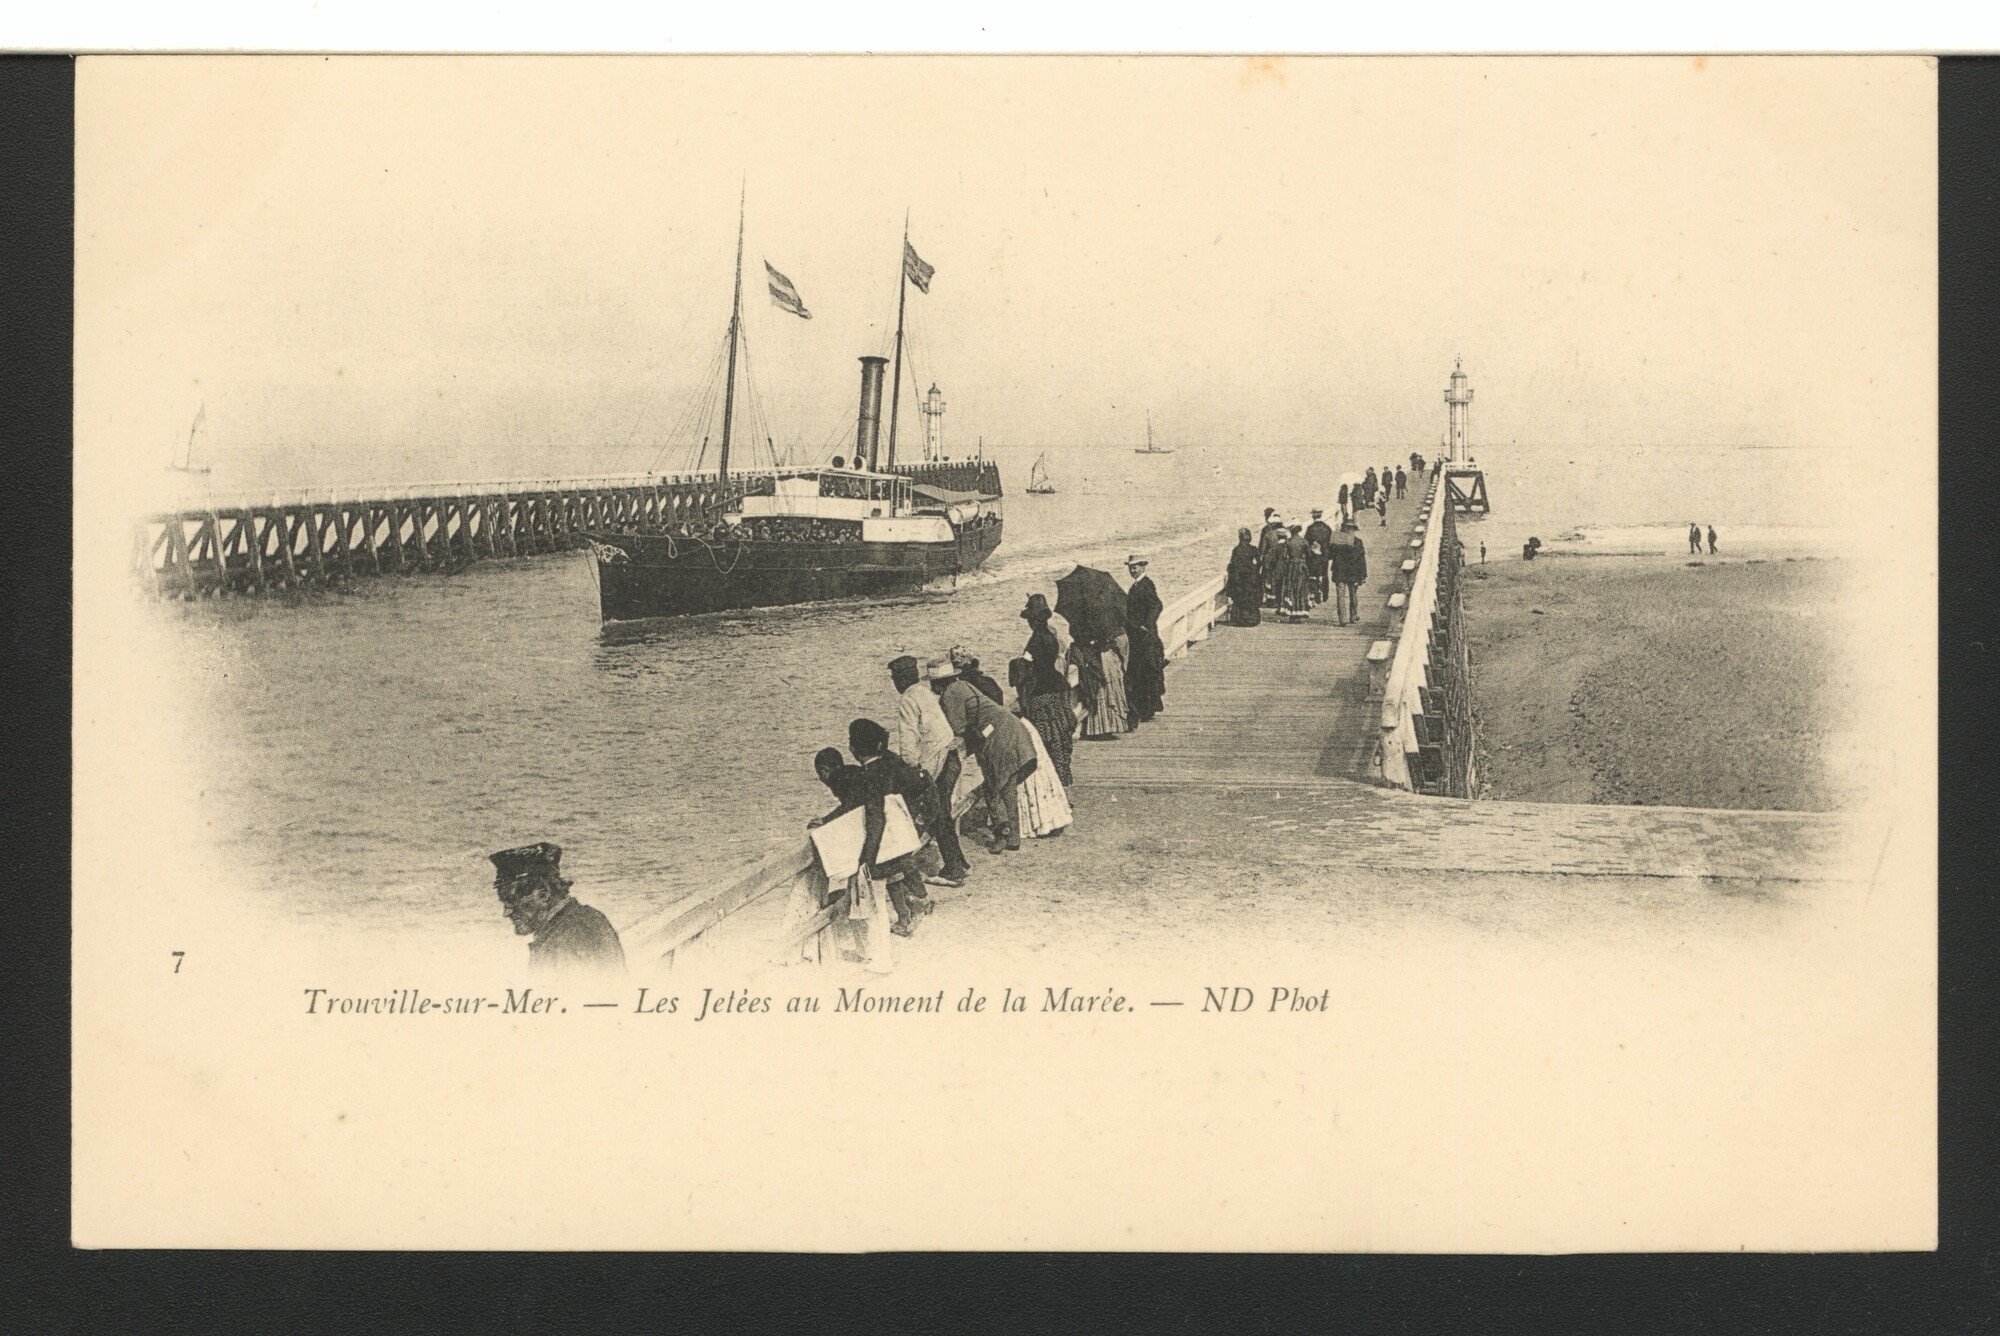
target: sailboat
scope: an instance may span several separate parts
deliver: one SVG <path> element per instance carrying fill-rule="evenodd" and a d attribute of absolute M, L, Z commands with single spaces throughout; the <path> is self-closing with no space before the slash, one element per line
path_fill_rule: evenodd
<path fill-rule="evenodd" d="M 211 470 L 207 464 L 197 467 L 192 464 L 193 451 L 196 439 L 205 426 L 205 403 L 199 409 L 191 425 L 188 438 L 177 459 L 171 458 L 167 466 L 169 471 L 198 475 L 207 475 Z"/>
<path fill-rule="evenodd" d="M 1150 425 L 1150 415 L 1148 412 L 1146 425 L 1147 441 L 1145 447 L 1135 447 L 1133 452 L 1143 454 L 1173 454 L 1172 448 L 1157 446 L 1154 442 Z"/>
<path fill-rule="evenodd" d="M 1036 458 L 1031 468 L 1029 485 L 1025 489 L 1027 493 L 1041 495 L 1054 494 L 1057 490 L 1049 475 L 1046 463 L 1046 452 Z"/>
<path fill-rule="evenodd" d="M 785 468 L 734 477 L 730 474 L 742 308 L 743 216 L 741 206 L 717 480 L 718 506 L 705 514 L 665 518 L 649 529 L 587 532 L 605 622 L 914 592 L 933 580 L 977 570 L 1002 540 L 998 468 L 991 464 L 941 463 L 896 466 L 895 455 L 905 300 L 911 281 L 927 292 L 932 271 L 903 239 L 896 351 L 896 391 L 889 399 L 887 457 L 878 466 L 887 357 L 863 355 L 855 448 L 851 462 L 836 456 L 830 467 Z M 785 309 L 802 314 L 795 288 L 771 270 L 773 299 Z"/>

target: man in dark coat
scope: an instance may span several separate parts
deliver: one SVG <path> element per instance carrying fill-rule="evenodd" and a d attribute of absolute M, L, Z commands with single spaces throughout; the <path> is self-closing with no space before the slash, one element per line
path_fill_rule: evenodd
<path fill-rule="evenodd" d="M 1395 472 L 1395 494 L 1398 500 L 1406 497 L 1408 476 L 1404 469 L 1398 467 Z"/>
<path fill-rule="evenodd" d="M 1239 542 L 1230 557 L 1226 573 L 1226 589 L 1230 602 L 1230 624 L 1240 627 L 1260 625 L 1263 592 L 1261 554 L 1253 542 L 1250 528 L 1239 529 Z"/>
<path fill-rule="evenodd" d="M 1355 521 L 1350 517 L 1343 521 L 1342 530 L 1334 536 L 1331 543 L 1331 578 L 1334 585 L 1333 600 L 1339 624 L 1344 626 L 1351 621 L 1358 621 L 1358 586 L 1367 579 L 1365 547 L 1356 530 Z"/>
<path fill-rule="evenodd" d="M 856 719 L 848 727 L 849 748 L 859 764 L 847 768 L 850 778 L 843 800 L 844 806 L 864 806 L 864 843 L 859 862 L 885 881 L 897 918 L 890 931 L 910 937 L 915 918 L 933 907 L 924 886 L 921 850 L 876 865 L 884 824 L 883 802 L 889 794 L 899 795 L 921 835 L 929 839 L 943 826 L 935 784 L 928 775 L 890 750 L 888 730 L 874 720 Z"/>
<path fill-rule="evenodd" d="M 1305 528 L 1304 535 L 1307 545 L 1307 559 L 1313 601 L 1317 604 L 1325 602 L 1329 596 L 1331 545 L 1334 531 L 1322 518 L 1323 511 L 1315 507 L 1312 511 L 1312 522 Z"/>
<path fill-rule="evenodd" d="M 1276 551 L 1288 538 L 1288 532 L 1275 510 L 1267 508 L 1265 525 L 1259 536 L 1260 565 L 1264 591 L 1262 600 L 1268 604 L 1276 604 Z"/>
<path fill-rule="evenodd" d="M 570 893 L 571 882 L 560 875 L 561 847 L 545 841 L 489 854 L 495 869 L 494 889 L 517 935 L 529 937 L 529 969 L 534 976 L 608 982 L 622 978 L 624 971 L 623 949 L 616 931 L 602 913 L 575 900 Z"/>
<path fill-rule="evenodd" d="M 1134 720 L 1139 723 L 1148 722 L 1163 709 L 1165 653 L 1157 624 L 1164 607 L 1154 583 L 1146 573 L 1148 561 L 1140 555 L 1128 555 L 1127 568 L 1132 581 L 1127 593 L 1127 612 L 1126 631 L 1130 651 L 1125 670 L 1127 698 Z"/>

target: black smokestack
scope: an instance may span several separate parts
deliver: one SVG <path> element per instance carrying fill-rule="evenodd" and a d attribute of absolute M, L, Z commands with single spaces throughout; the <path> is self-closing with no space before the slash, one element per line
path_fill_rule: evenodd
<path fill-rule="evenodd" d="M 864 356 L 859 359 L 862 366 L 860 402 L 857 426 L 856 451 L 858 457 L 870 471 L 877 467 L 880 429 L 880 412 L 885 368 L 888 359 L 878 356 Z"/>

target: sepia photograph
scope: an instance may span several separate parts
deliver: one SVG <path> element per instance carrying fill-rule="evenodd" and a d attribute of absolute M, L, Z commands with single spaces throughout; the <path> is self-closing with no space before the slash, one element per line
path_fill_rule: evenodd
<path fill-rule="evenodd" d="M 1929 57 L 306 56 L 86 56 L 76 67 L 72 1237 L 80 1247 L 1557 1252 L 1927 1250 L 1937 1245 L 1937 67 Z"/>

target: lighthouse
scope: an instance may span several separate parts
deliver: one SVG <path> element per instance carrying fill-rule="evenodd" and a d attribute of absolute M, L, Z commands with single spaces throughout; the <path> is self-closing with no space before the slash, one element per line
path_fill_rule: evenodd
<path fill-rule="evenodd" d="M 1467 428 L 1469 407 L 1473 396 L 1460 359 L 1456 360 L 1444 398 L 1448 406 L 1448 422 L 1449 462 L 1455 465 L 1468 463 Z"/>
<path fill-rule="evenodd" d="M 1483 472 L 1471 458 L 1468 440 L 1468 416 L 1473 394 L 1462 366 L 1462 358 L 1457 358 L 1444 395 L 1448 415 L 1447 452 L 1443 474 L 1445 500 L 1452 510 L 1462 513 L 1488 514 L 1490 510 Z"/>
<path fill-rule="evenodd" d="M 933 383 L 920 407 L 924 420 L 924 458 L 928 463 L 944 459 L 942 420 L 946 407 L 937 385 Z"/>

